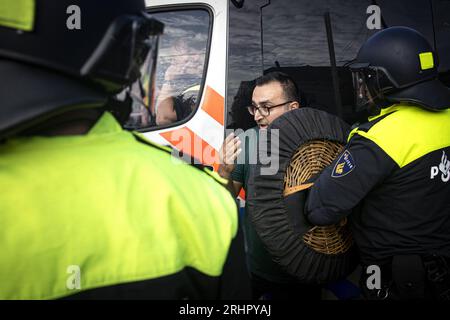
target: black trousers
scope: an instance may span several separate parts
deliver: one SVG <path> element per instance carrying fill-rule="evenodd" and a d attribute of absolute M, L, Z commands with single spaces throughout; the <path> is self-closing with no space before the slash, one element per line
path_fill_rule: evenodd
<path fill-rule="evenodd" d="M 400 255 L 394 257 L 388 262 L 382 264 L 374 262 L 370 266 L 372 271 L 374 266 L 379 267 L 381 277 L 376 288 L 372 285 L 377 281 L 372 281 L 376 275 L 366 271 L 369 265 L 363 266 L 360 281 L 360 287 L 365 299 L 374 300 L 450 300 L 450 258 L 446 257 L 432 255 L 428 256 L 412 255 Z"/>

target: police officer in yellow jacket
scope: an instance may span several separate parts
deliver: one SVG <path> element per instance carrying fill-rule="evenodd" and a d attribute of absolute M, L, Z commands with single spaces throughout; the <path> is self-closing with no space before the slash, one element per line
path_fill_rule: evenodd
<path fill-rule="evenodd" d="M 116 119 L 125 120 L 130 108 L 129 86 L 140 79 L 143 62 L 150 68 L 156 55 L 155 44 L 164 26 L 146 14 L 143 0 L 60 0 L 56 1 L 8 0 L 0 12 L 0 224 L 0 299 L 104 298 L 193 299 L 248 298 L 250 292 L 241 237 L 237 233 L 237 212 L 234 200 L 214 175 L 179 161 L 175 163 L 168 151 L 152 144 L 136 133 L 124 131 Z M 68 17 L 78 11 L 81 15 L 80 28 L 69 28 Z"/>
<path fill-rule="evenodd" d="M 350 133 L 348 144 L 340 157 L 317 178 L 307 200 L 307 214 L 310 221 L 318 226 L 336 223 L 345 216 L 349 215 L 355 241 L 360 251 L 363 273 L 360 286 L 368 299 L 450 299 L 450 90 L 438 80 L 438 60 L 427 40 L 417 31 L 404 27 L 392 27 L 376 33 L 362 46 L 355 61 L 350 67 L 353 75 L 358 105 L 368 107 L 373 116 Z"/>

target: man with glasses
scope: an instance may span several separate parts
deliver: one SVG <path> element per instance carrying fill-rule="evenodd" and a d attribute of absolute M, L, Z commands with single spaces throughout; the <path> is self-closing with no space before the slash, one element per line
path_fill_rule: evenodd
<path fill-rule="evenodd" d="M 289 111 L 300 107 L 299 92 L 292 78 L 282 72 L 271 72 L 256 79 L 255 86 L 252 96 L 252 103 L 248 108 L 249 113 L 253 116 L 257 126 L 251 128 L 238 138 L 232 133 L 226 138 L 219 153 L 221 162 L 218 173 L 229 181 L 228 187 L 235 197 L 242 187 L 245 191 L 248 185 L 250 165 L 255 164 L 259 130 L 266 130 L 271 123 L 280 116 Z M 274 262 L 262 243 L 248 216 L 245 215 L 242 222 L 246 239 L 247 251 L 247 260 L 251 274 L 253 294 L 253 299 L 267 299 L 310 298 L 319 297 L 321 290 L 317 287 L 306 286 L 298 284 L 294 278 L 282 271 L 279 265 Z M 242 150 L 241 145 L 243 140 L 244 153 L 240 155 Z M 234 163 L 237 158 L 237 164 Z"/>

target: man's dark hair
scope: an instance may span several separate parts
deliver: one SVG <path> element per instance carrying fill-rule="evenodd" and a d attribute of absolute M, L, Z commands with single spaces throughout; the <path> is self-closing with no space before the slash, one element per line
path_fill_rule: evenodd
<path fill-rule="evenodd" d="M 265 85 L 271 82 L 278 82 L 282 86 L 285 98 L 290 101 L 298 101 L 302 107 L 303 106 L 303 102 L 301 98 L 303 96 L 292 77 L 285 73 L 277 71 L 273 71 L 266 74 L 256 79 L 256 86 L 260 86 Z"/>

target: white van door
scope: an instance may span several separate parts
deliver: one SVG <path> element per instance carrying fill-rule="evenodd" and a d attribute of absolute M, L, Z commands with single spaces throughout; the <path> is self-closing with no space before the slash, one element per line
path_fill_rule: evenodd
<path fill-rule="evenodd" d="M 143 88 L 153 92 L 151 100 L 141 104 L 134 103 L 131 117 L 127 124 L 128 129 L 140 131 L 149 139 L 157 143 L 171 146 L 180 151 L 180 155 L 188 159 L 193 156 L 198 162 L 218 168 L 218 151 L 224 139 L 226 78 L 227 58 L 227 43 L 228 1 L 220 0 L 147 0 L 148 13 L 165 24 L 164 32 L 160 38 L 155 79 L 143 79 Z"/>

